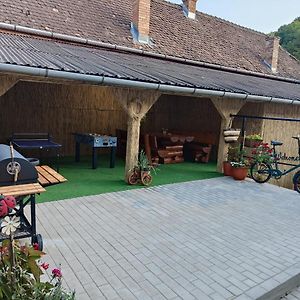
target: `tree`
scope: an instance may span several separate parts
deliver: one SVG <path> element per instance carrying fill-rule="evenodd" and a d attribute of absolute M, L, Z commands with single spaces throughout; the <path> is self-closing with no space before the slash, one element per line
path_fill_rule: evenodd
<path fill-rule="evenodd" d="M 291 23 L 290 24 L 281 26 L 275 34 L 275 35 L 280 37 L 281 39 L 281 45 L 289 52 L 293 55 L 299 60 L 300 60 L 300 17 L 298 17 Z"/>

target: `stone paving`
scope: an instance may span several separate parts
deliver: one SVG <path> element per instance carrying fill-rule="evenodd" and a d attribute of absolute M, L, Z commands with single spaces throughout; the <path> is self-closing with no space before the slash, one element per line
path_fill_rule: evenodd
<path fill-rule="evenodd" d="M 289 277 L 285 270 L 300 261 L 300 195 L 295 192 L 268 184 L 260 185 L 249 180 L 238 182 L 226 177 L 217 178 L 99 195 L 46 203 L 37 205 L 38 231 L 43 234 L 47 261 L 53 264 L 61 264 L 66 284 L 71 289 L 76 289 L 78 300 L 91 299 L 143 299 L 233 299 L 259 285 L 266 290 L 277 282 Z M 247 295 L 255 300 L 255 295 Z"/>

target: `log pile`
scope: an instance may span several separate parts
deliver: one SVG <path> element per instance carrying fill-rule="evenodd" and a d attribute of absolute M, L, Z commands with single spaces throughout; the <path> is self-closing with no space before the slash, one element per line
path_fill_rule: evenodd
<path fill-rule="evenodd" d="M 166 164 L 183 162 L 184 161 L 183 154 L 183 145 L 176 145 L 172 146 L 166 146 L 165 149 L 159 149 L 158 152 L 159 159 L 161 163 Z"/>

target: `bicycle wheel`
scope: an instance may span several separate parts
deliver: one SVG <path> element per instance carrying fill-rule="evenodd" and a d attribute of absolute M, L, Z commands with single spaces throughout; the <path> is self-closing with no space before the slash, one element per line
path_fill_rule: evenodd
<path fill-rule="evenodd" d="M 262 162 L 257 162 L 251 165 L 250 172 L 251 178 L 255 181 L 259 183 L 264 183 L 268 181 L 271 177 L 271 171 L 270 173 L 271 167 L 269 164 Z"/>
<path fill-rule="evenodd" d="M 294 190 L 298 192 L 299 194 L 300 192 L 300 172 L 297 172 L 294 176 L 293 178 Z"/>
<path fill-rule="evenodd" d="M 144 175 L 143 173 L 141 180 L 143 185 L 148 186 L 152 183 L 152 178 L 151 174 L 145 173 Z"/>

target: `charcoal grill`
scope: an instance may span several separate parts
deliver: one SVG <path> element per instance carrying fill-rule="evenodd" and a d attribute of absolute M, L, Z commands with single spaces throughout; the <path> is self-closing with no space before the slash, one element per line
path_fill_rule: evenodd
<path fill-rule="evenodd" d="M 38 173 L 35 167 L 24 157 L 10 146 L 2 144 L 0 144 L 0 194 L 7 195 L 11 195 L 15 196 L 19 207 L 16 211 L 16 215 L 20 217 L 21 224 L 20 227 L 15 234 L 16 239 L 31 237 L 32 243 L 37 243 L 41 251 L 43 247 L 42 235 L 36 233 L 36 222 L 35 195 L 46 190 L 38 183 Z M 30 222 L 24 212 L 26 205 L 30 205 Z M 7 237 L 0 233 L 0 241 L 6 239 Z"/>

